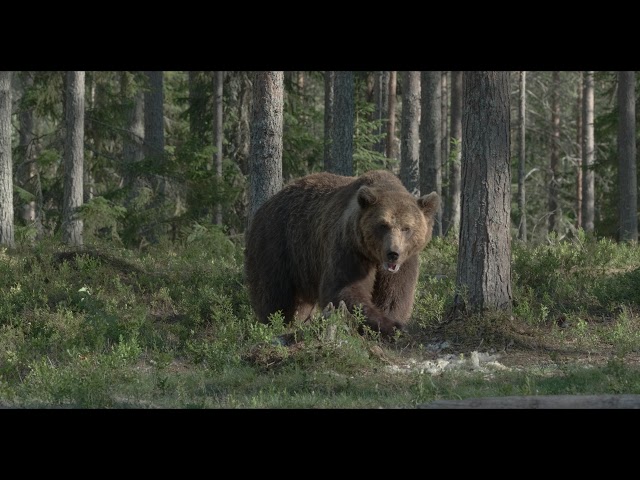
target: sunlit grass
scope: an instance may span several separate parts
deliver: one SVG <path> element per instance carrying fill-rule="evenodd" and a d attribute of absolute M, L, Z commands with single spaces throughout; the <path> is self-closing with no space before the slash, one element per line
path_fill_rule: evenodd
<path fill-rule="evenodd" d="M 217 230 L 197 226 L 182 245 L 158 244 L 143 253 L 103 246 L 72 252 L 48 242 L 10 252 L 0 250 L 0 404 L 9 406 L 79 408 L 409 408 L 435 400 L 488 396 L 607 393 L 640 393 L 640 374 L 636 365 L 640 352 L 640 254 L 636 248 L 580 235 L 573 240 L 532 247 L 513 244 L 513 312 L 451 318 L 450 311 L 455 285 L 457 245 L 450 239 L 435 239 L 423 253 L 412 323 L 408 331 L 391 342 L 356 333 L 362 318 L 335 313 L 295 327 L 297 344 L 282 344 L 282 337 L 292 332 L 275 313 L 271 326 L 255 322 L 243 280 L 242 249 Z M 499 370 L 447 370 L 440 373 L 395 373 L 389 367 L 406 363 L 408 359 L 431 360 L 446 354 L 467 354 L 474 350 L 495 352 L 505 359 L 514 354 L 531 355 L 532 363 Z"/>

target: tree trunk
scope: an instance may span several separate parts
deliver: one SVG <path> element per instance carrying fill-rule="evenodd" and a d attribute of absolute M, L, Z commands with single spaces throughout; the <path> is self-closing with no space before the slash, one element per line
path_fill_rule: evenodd
<path fill-rule="evenodd" d="M 77 217 L 77 209 L 82 205 L 83 197 L 84 124 L 85 90 L 85 71 L 68 71 L 66 75 L 66 115 L 65 120 L 66 132 L 64 156 L 64 184 L 62 230 L 62 238 L 64 243 L 71 246 L 83 246 L 83 221 Z"/>
<path fill-rule="evenodd" d="M 401 147 L 400 172 L 400 178 L 407 190 L 415 196 L 420 196 L 419 171 L 419 149 L 420 139 L 419 135 L 420 113 L 420 71 L 406 71 L 401 73 L 402 81 L 402 88 Z"/>
<path fill-rule="evenodd" d="M 10 247 L 15 247 L 14 230 L 12 154 L 11 146 L 11 121 L 12 107 L 11 82 L 12 72 L 8 71 L 1 71 L 0 74 L 0 244 Z"/>
<path fill-rule="evenodd" d="M 519 162 L 518 179 L 518 210 L 520 218 L 519 221 L 518 238 L 526 243 L 527 239 L 526 193 L 525 183 L 526 169 L 526 104 L 526 71 L 519 71 L 519 113 L 518 158 Z"/>
<path fill-rule="evenodd" d="M 637 187 L 636 146 L 635 71 L 619 71 L 618 76 L 618 103 L 619 115 L 617 143 L 619 163 L 618 171 L 620 199 L 619 208 L 620 241 L 633 242 L 638 241 L 638 216 Z"/>
<path fill-rule="evenodd" d="M 560 135 L 560 105 L 559 100 L 560 76 L 558 71 L 552 71 L 551 112 L 551 128 L 550 163 L 548 187 L 549 187 L 548 208 L 549 213 L 548 222 L 548 233 L 557 232 L 558 228 L 558 222 L 561 213 L 558 198 L 559 191 L 558 184 L 559 149 Z"/>
<path fill-rule="evenodd" d="M 577 158 L 576 175 L 576 228 L 582 228 L 582 208 L 583 170 L 583 164 L 582 159 L 583 151 L 582 147 L 583 141 L 583 119 L 582 115 L 583 111 L 583 73 L 579 72 L 577 92 L 576 125 L 576 148 L 577 152 L 576 157 Z"/>
<path fill-rule="evenodd" d="M 586 71 L 584 77 L 583 100 L 583 146 L 582 150 L 583 158 L 582 226 L 586 233 L 594 233 L 595 204 L 595 181 L 593 167 L 595 160 L 594 121 L 594 71 Z"/>
<path fill-rule="evenodd" d="M 214 111 L 213 134 L 215 151 L 214 156 L 214 164 L 218 185 L 222 185 L 222 175 L 223 171 L 222 167 L 223 151 L 223 93 L 224 71 L 214 71 Z M 222 204 L 216 204 L 214 223 L 217 225 L 222 225 Z"/>
<path fill-rule="evenodd" d="M 145 73 L 149 87 L 144 92 L 144 135 L 145 157 L 152 159 L 155 164 L 159 166 L 160 173 L 153 176 L 154 193 L 162 199 L 164 199 L 167 193 L 167 181 L 164 171 L 164 163 L 165 159 L 164 152 L 164 100 L 163 71 L 147 71 Z"/>
<path fill-rule="evenodd" d="M 334 98 L 335 104 L 333 120 L 334 120 L 332 131 L 333 137 L 331 141 L 332 163 L 332 172 L 340 175 L 351 176 L 354 174 L 353 165 L 353 139 L 355 119 L 355 102 L 354 79 L 353 72 L 349 71 L 339 71 L 335 73 Z"/>
<path fill-rule="evenodd" d="M 389 98 L 389 82 L 390 72 L 386 71 L 375 72 L 373 93 L 375 105 L 374 116 L 374 120 L 378 121 L 379 125 L 375 132 L 380 138 L 373 146 L 374 151 L 384 155 L 386 151 L 386 137 L 388 119 L 389 105 L 388 106 Z"/>
<path fill-rule="evenodd" d="M 280 71 L 262 71 L 254 73 L 253 92 L 254 90 L 251 130 L 251 142 L 249 163 L 250 191 L 249 212 L 248 219 L 249 225 L 258 208 L 269 198 L 282 188 L 283 107 L 284 95 L 284 73 Z"/>
<path fill-rule="evenodd" d="M 395 131 L 396 103 L 397 79 L 397 71 L 391 71 L 389 77 L 388 110 L 388 120 L 387 137 L 386 154 L 387 158 L 392 159 L 398 158 L 397 157 L 396 141 L 397 142 Z"/>
<path fill-rule="evenodd" d="M 333 137 L 333 133 L 332 131 L 334 118 L 335 100 L 334 88 L 335 86 L 335 71 L 324 71 L 324 78 L 325 93 L 324 100 L 324 170 L 329 172 L 333 171 L 332 150 L 331 142 Z"/>
<path fill-rule="evenodd" d="M 130 72 L 121 72 L 121 89 L 122 99 L 127 111 L 126 114 L 127 122 L 126 131 L 123 136 L 123 147 L 124 181 L 125 185 L 131 190 L 128 195 L 129 203 L 132 199 L 137 198 L 144 183 L 140 177 L 139 173 L 135 171 L 135 164 L 143 160 L 144 154 L 143 149 L 145 129 L 144 114 L 144 93 L 132 80 Z"/>
<path fill-rule="evenodd" d="M 98 149 L 95 125 L 92 125 L 92 117 L 95 111 L 96 105 L 96 74 L 99 72 L 88 72 L 85 76 L 86 99 L 85 112 L 85 135 L 87 143 L 90 144 L 90 149 L 94 154 L 85 157 L 83 168 L 83 203 L 87 203 L 91 201 L 94 196 L 95 191 L 91 165 L 93 160 L 97 155 Z"/>
<path fill-rule="evenodd" d="M 447 204 L 448 206 L 448 228 L 447 232 L 452 231 L 457 238 L 460 226 L 461 178 L 462 126 L 462 71 L 451 71 L 451 108 L 450 139 L 451 158 L 449 178 L 449 196 Z"/>
<path fill-rule="evenodd" d="M 510 167 L 510 72 L 481 72 L 471 71 L 463 73 L 463 128 L 462 151 L 462 209 L 456 285 L 457 289 L 455 304 L 460 305 L 467 301 L 471 312 L 493 309 L 510 311 L 512 306 L 511 276 L 510 193 L 511 174 Z"/>
<path fill-rule="evenodd" d="M 424 195 L 434 191 L 441 197 L 441 92 L 441 71 L 423 71 L 421 78 L 421 111 L 420 134 L 421 139 L 420 148 L 420 193 Z M 433 236 L 442 236 L 442 218 L 441 207 L 436 215 L 436 219 L 433 229 Z"/>
<path fill-rule="evenodd" d="M 163 71 L 147 71 L 148 87 L 144 93 L 144 142 L 147 148 L 147 156 L 157 159 L 158 163 L 162 164 L 164 159 L 164 102 Z"/>
<path fill-rule="evenodd" d="M 447 71 L 442 71 L 441 74 L 441 176 L 442 192 L 440 209 L 442 214 L 442 236 L 448 231 L 447 217 L 445 213 L 449 209 L 448 203 L 450 183 L 448 178 L 449 162 L 449 131 L 448 127 L 449 107 L 449 84 Z"/>

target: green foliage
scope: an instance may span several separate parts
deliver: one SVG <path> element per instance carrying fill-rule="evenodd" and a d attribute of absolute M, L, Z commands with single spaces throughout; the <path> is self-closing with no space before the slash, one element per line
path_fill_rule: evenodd
<path fill-rule="evenodd" d="M 518 246 L 514 255 L 514 309 L 511 320 L 498 315 L 466 318 L 463 322 L 452 321 L 447 315 L 455 288 L 456 243 L 448 239 L 435 238 L 421 256 L 421 270 L 410 330 L 388 341 L 366 327 L 361 310 L 350 314 L 337 310 L 325 316 L 317 313 L 310 322 L 286 325 L 280 313 L 273 313 L 268 324 L 257 322 L 250 307 L 243 277 L 243 251 L 218 227 L 196 223 L 181 232 L 179 243 L 161 242 L 139 253 L 116 247 L 108 250 L 60 251 L 54 242 L 43 242 L 11 252 L 0 250 L 0 404 L 22 406 L 66 406 L 88 408 L 146 407 L 197 408 L 288 407 L 355 408 L 413 406 L 439 398 L 466 398 L 471 396 L 582 393 L 640 393 L 640 374 L 627 361 L 640 353 L 639 321 L 640 254 L 635 248 L 579 234 L 572 243 L 561 241 L 538 247 Z M 610 362 L 584 370 L 558 361 L 556 367 L 531 365 L 527 369 L 496 371 L 492 374 L 445 370 L 439 375 L 414 372 L 392 373 L 392 368 L 435 357 L 424 349 L 443 333 L 458 349 L 467 341 L 475 350 L 483 341 L 488 351 L 510 338 L 498 333 L 515 322 L 537 330 L 540 339 L 559 343 L 551 352 L 574 347 L 592 352 L 609 351 Z M 559 327 L 558 318 L 566 318 L 565 326 Z M 456 355 L 468 355 L 467 351 L 456 350 Z"/>
<path fill-rule="evenodd" d="M 397 161 L 392 159 L 387 159 L 385 155 L 376 151 L 373 147 L 386 137 L 386 133 L 376 133 L 380 128 L 382 121 L 372 119 L 375 108 L 375 104 L 366 100 L 365 91 L 365 83 L 358 77 L 356 77 L 356 98 L 354 140 L 354 151 L 353 155 L 354 169 L 354 174 L 359 175 L 367 171 L 375 169 L 391 169 L 396 166 Z"/>
<path fill-rule="evenodd" d="M 323 146 L 324 142 L 323 131 L 324 110 L 323 106 L 324 96 L 323 86 L 318 80 L 323 79 L 319 72 L 310 72 L 309 79 L 317 81 L 307 81 L 303 90 L 289 82 L 285 82 L 285 99 L 283 117 L 283 179 L 296 178 L 323 169 Z"/>
<path fill-rule="evenodd" d="M 117 205 L 113 202 L 106 199 L 104 197 L 98 196 L 83 204 L 78 210 L 78 216 L 83 220 L 84 228 L 84 238 L 89 242 L 100 238 L 112 241 L 120 242 L 120 238 L 118 232 L 119 226 L 126 214 L 127 210 L 125 207 Z"/>

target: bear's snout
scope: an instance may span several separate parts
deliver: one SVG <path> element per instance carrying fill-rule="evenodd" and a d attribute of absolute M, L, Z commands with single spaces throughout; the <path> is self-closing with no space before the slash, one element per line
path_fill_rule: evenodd
<path fill-rule="evenodd" d="M 399 255 L 397 252 L 393 251 L 389 251 L 387 254 L 387 259 L 391 262 L 395 262 L 398 260 L 399 256 Z"/>

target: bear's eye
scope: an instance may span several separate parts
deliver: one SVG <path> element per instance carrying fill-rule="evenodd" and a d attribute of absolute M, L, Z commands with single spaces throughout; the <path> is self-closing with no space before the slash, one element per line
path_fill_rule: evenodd
<path fill-rule="evenodd" d="M 381 234 L 382 234 L 386 233 L 389 229 L 389 227 L 388 225 L 384 223 L 381 223 L 376 226 L 377 231 Z"/>
<path fill-rule="evenodd" d="M 411 232 L 411 231 L 410 227 L 403 227 L 402 230 L 402 232 L 407 233 Z"/>

